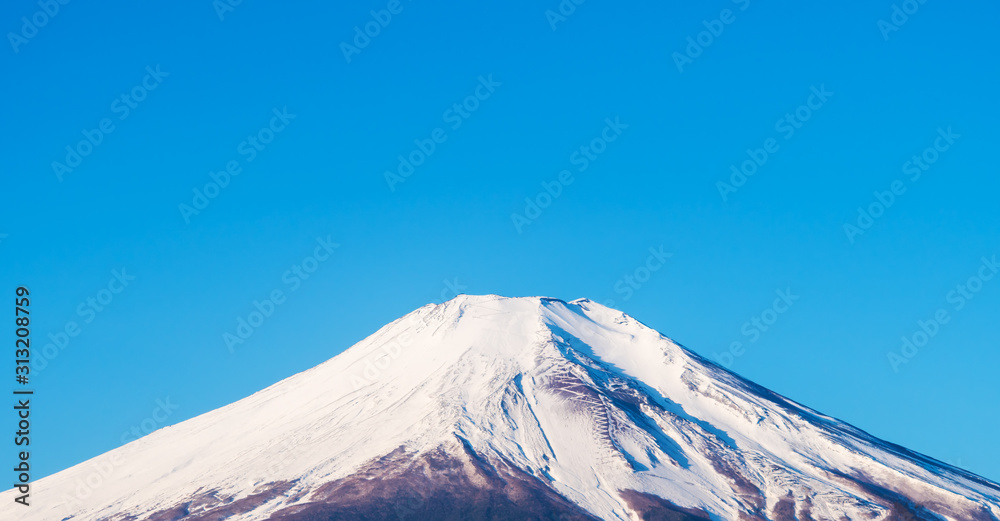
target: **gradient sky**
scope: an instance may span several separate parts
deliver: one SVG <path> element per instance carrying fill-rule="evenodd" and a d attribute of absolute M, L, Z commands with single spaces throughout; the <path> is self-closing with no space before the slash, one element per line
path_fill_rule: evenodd
<path fill-rule="evenodd" d="M 3 199 L 0 208 L 0 290 L 9 294 L 7 336 L 13 344 L 13 288 L 30 287 L 34 366 L 32 462 L 36 479 L 96 456 L 139 434 L 213 410 L 332 357 L 386 323 L 424 304 L 461 293 L 589 298 L 615 306 L 695 351 L 775 391 L 883 438 L 1000 481 L 1000 451 L 996 451 L 1000 395 L 1000 284 L 981 263 L 1000 253 L 996 166 L 998 101 L 996 2 L 928 2 L 892 28 L 893 2 L 766 3 L 755 0 L 667 3 L 586 1 L 560 19 L 558 2 L 367 2 L 348 5 L 245 2 L 220 15 L 211 2 L 69 2 L 36 30 L 24 25 L 41 9 L 35 0 L 11 0 L 1 10 L 8 46 L 2 53 Z M 223 338 L 276 289 L 285 299 L 253 334 L 230 350 Z M 434 150 L 402 183 L 386 181 L 400 160 L 435 136 Z M 361 27 L 390 6 L 397 11 L 360 52 L 343 53 Z M 197 214 L 181 211 L 226 167 L 239 172 Z M 756 173 L 723 196 L 719 187 L 752 155 Z M 312 264 L 318 237 L 338 244 L 330 258 Z M 672 254 L 658 270 L 644 271 L 651 249 Z M 768 311 L 784 290 L 797 297 L 782 312 Z M 90 153 L 68 172 L 66 147 Z M 903 336 L 927 343 L 904 357 Z M 304 263 L 315 271 L 305 280 L 290 269 Z M 124 268 L 129 286 L 109 281 Z M 13 388 L 13 350 L 7 351 L 10 384 Z M 871 223 L 857 212 L 874 204 Z M 890 204 L 878 203 L 897 180 Z M 947 324 L 928 324 L 943 309 Z M 59 336 L 72 321 L 77 336 Z M 525 198 L 545 206 L 537 216 Z"/>

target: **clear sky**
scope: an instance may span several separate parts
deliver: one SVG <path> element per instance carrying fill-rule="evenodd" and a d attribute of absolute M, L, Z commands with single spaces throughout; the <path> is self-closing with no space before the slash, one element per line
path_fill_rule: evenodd
<path fill-rule="evenodd" d="M 999 481 L 1000 280 L 991 261 L 1000 253 L 997 181 L 998 5 L 988 1 L 906 3 L 895 15 L 892 1 L 783 3 L 721 0 L 694 3 L 510 1 L 470 4 L 402 0 L 300 5 L 262 2 L 70 2 L 45 12 L 35 0 L 4 2 L 2 193 L 0 209 L 0 290 L 8 294 L 6 337 L 14 344 L 14 290 L 30 287 L 33 403 L 32 458 L 36 478 L 74 465 L 151 430 L 213 410 L 332 357 L 386 323 L 422 305 L 461 293 L 589 298 L 611 304 L 694 350 L 777 392 L 889 440 Z M 13 348 L 2 363 L 14 388 Z M 255 302 L 270 316 L 256 321 Z"/>

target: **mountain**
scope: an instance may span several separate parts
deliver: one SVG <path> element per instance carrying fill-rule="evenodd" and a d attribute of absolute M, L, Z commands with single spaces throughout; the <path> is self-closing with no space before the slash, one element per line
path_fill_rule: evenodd
<path fill-rule="evenodd" d="M 625 314 L 590 301 L 464 295 L 439 305 L 427 305 L 393 322 L 336 357 L 237 402 L 154 433 L 33 484 L 32 507 L 11 506 L 15 492 L 4 492 L 1 519 L 151 521 L 194 520 L 559 520 L 759 520 L 792 521 L 849 520 L 1000 521 L 1000 485 L 884 441 L 760 387 L 705 360 Z"/>

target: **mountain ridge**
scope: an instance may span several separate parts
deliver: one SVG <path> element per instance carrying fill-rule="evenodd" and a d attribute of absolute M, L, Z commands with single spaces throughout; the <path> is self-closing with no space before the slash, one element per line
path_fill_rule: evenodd
<path fill-rule="evenodd" d="M 905 519 L 999 521 L 1000 485 L 874 437 L 746 380 L 701 357 L 627 315 L 589 300 L 463 295 L 441 304 L 424 306 L 388 324 L 334 358 L 238 401 L 108 452 L 124 461 L 88 498 L 73 498 L 71 488 L 94 459 L 38 481 L 40 508 L 22 519 L 113 519 L 121 521 L 216 518 L 226 512 L 235 519 L 449 519 L 449 512 L 469 519 L 789 519 Z M 406 496 L 404 516 L 386 505 Z M 63 498 L 59 509 L 50 498 Z"/>

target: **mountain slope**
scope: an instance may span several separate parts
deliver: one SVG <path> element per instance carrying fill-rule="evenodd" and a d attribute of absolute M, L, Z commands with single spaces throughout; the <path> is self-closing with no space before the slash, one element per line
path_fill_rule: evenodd
<path fill-rule="evenodd" d="M 23 520 L 330 519 L 590 519 L 837 520 L 890 519 L 999 521 L 1000 485 L 898 447 L 786 399 L 707 362 L 622 313 L 587 300 L 461 296 L 444 304 L 425 306 L 397 320 L 331 360 L 230 405 L 167 428 L 35 483 L 34 506 L 17 513 Z M 103 462 L 112 469 L 85 499 L 74 491 Z M 14 519 L 9 508 L 0 519 Z M 9 490 L 0 500 L 13 501 Z"/>

